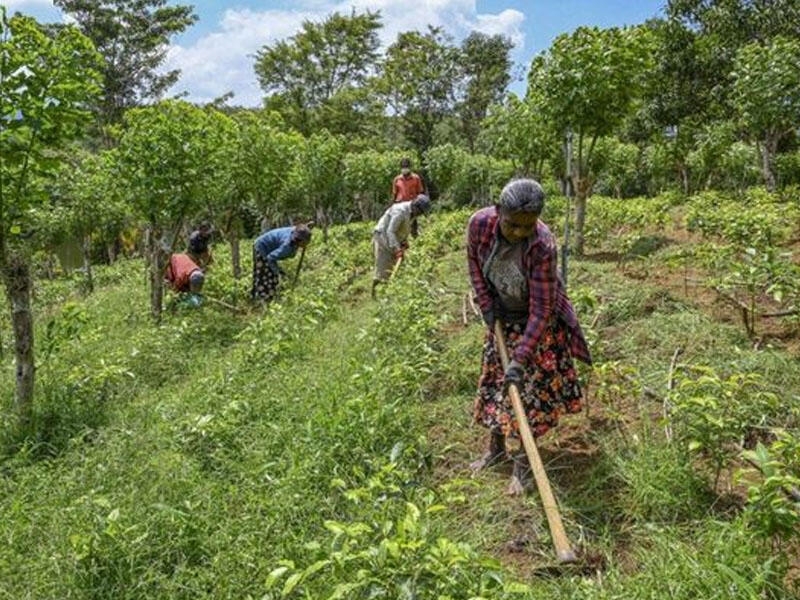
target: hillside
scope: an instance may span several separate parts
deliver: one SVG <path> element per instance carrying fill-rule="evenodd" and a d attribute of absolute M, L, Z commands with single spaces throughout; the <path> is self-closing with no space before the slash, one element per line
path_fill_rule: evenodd
<path fill-rule="evenodd" d="M 463 237 L 469 211 L 438 212 L 425 222 L 397 276 L 375 302 L 368 297 L 371 278 L 370 223 L 334 227 L 326 244 L 318 234 L 310 245 L 300 283 L 264 310 L 248 305 L 249 261 L 239 283 L 231 278 L 228 249 L 218 243 L 206 290 L 212 300 L 196 311 L 174 306 L 157 326 L 150 321 L 143 263 L 134 258 L 98 270 L 95 294 L 81 297 L 77 278 L 36 282 L 38 378 L 34 421 L 25 433 L 11 428 L 8 407 L 3 411 L 0 486 L 0 598 L 686 598 L 794 598 L 800 593 L 797 556 L 798 503 L 787 500 L 781 490 L 799 476 L 800 373 L 798 316 L 759 320 L 751 331 L 713 288 L 742 303 L 738 289 L 702 279 L 716 277 L 728 222 L 720 206 L 736 207 L 736 199 L 698 199 L 687 204 L 662 196 L 648 201 L 591 201 L 586 257 L 569 260 L 569 289 L 597 363 L 582 373 L 588 389 L 585 409 L 542 440 L 542 453 L 572 541 L 582 551 L 584 567 L 552 575 L 553 552 L 538 495 L 514 499 L 503 494 L 509 470 L 502 467 L 472 477 L 466 465 L 483 449 L 485 433 L 471 422 L 472 397 L 479 372 L 483 326 L 469 308 Z M 769 199 L 775 215 L 770 248 L 791 249 L 797 238 L 797 202 Z M 772 480 L 742 459 L 740 444 L 770 454 Z M 772 291 L 750 295 L 774 313 L 797 297 L 787 291 L 778 301 Z M 13 362 L 8 350 L 3 355 L 2 397 L 13 395 Z M 557 230 L 564 201 L 556 198 L 543 218 Z M 752 207 L 767 228 L 766 204 Z M 706 228 L 696 226 L 703 202 Z"/>

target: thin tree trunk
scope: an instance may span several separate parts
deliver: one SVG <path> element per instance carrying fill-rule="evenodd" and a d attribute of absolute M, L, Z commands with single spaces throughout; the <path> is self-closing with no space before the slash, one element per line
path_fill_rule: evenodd
<path fill-rule="evenodd" d="M 573 251 L 576 256 L 581 257 L 584 253 L 584 230 L 586 211 L 586 195 L 587 185 L 585 180 L 588 179 L 588 163 L 584 162 L 584 136 L 582 130 L 577 133 L 577 155 L 576 159 L 577 169 L 577 174 L 572 174 L 572 188 L 575 194 L 575 238 Z"/>
<path fill-rule="evenodd" d="M 92 268 L 91 263 L 91 248 L 92 242 L 91 235 L 88 234 L 84 236 L 82 247 L 83 261 L 85 276 L 86 289 L 88 293 L 93 293 L 94 289 Z"/>
<path fill-rule="evenodd" d="M 235 227 L 230 236 L 231 255 L 233 274 L 234 278 L 238 281 L 241 277 L 241 264 L 240 241 L 237 230 Z"/>
<path fill-rule="evenodd" d="M 31 291 L 32 285 L 29 266 L 23 256 L 11 252 L 3 268 L 3 277 L 10 308 L 15 347 L 16 375 L 15 405 L 21 422 L 28 421 L 33 403 L 35 374 L 33 317 L 31 309 Z"/>
<path fill-rule="evenodd" d="M 318 207 L 315 212 L 316 214 L 316 224 L 322 224 L 323 234 L 323 241 L 326 245 L 328 241 L 329 222 L 328 215 L 323 207 Z"/>
<path fill-rule="evenodd" d="M 106 244 L 106 249 L 108 264 L 111 265 L 116 261 L 116 241 Z"/>
<path fill-rule="evenodd" d="M 770 192 L 774 192 L 776 188 L 776 180 L 773 165 L 773 158 L 777 151 L 778 140 L 773 136 L 767 136 L 761 147 L 762 161 L 762 172 L 765 184 L 767 188 Z"/>
<path fill-rule="evenodd" d="M 228 212 L 225 229 L 226 235 L 231 248 L 231 258 L 232 274 L 237 281 L 241 278 L 241 263 L 240 240 L 241 220 L 234 209 Z"/>
<path fill-rule="evenodd" d="M 583 256 L 584 252 L 584 229 L 586 214 L 586 198 L 585 187 L 581 184 L 583 183 L 580 179 L 576 190 L 575 207 L 575 233 L 574 252 L 577 257 Z"/>
<path fill-rule="evenodd" d="M 681 164 L 679 167 L 679 172 L 680 174 L 683 193 L 688 196 L 690 192 L 690 183 L 688 170 L 685 165 Z"/>
<path fill-rule="evenodd" d="M 166 265 L 167 254 L 162 249 L 160 245 L 160 230 L 153 228 L 149 233 L 149 256 L 150 270 L 149 274 L 150 284 L 151 314 L 156 322 L 160 321 L 163 301 L 163 278 Z"/>
<path fill-rule="evenodd" d="M 151 241 L 153 237 L 152 228 L 150 225 L 146 225 L 143 232 L 142 240 L 144 251 L 144 259 L 143 263 L 144 267 L 143 273 L 144 277 L 144 284 L 149 286 L 151 279 L 150 273 L 151 267 L 152 246 Z"/>

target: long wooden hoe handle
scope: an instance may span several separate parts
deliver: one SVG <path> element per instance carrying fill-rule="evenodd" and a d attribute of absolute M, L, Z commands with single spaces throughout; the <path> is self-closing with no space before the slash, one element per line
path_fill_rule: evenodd
<path fill-rule="evenodd" d="M 537 487 L 547 519 L 558 560 L 562 563 L 576 562 L 577 558 L 567 537 L 558 507 L 527 419 L 517 385 L 512 384 L 508 391 L 519 428 L 523 445 L 531 466 Z M 505 341 L 502 323 L 496 319 L 494 333 L 503 368 L 507 369 L 510 361 Z"/>
<path fill-rule="evenodd" d="M 303 260 L 305 255 L 306 247 L 301 248 L 301 253 L 298 262 L 293 282 L 292 283 L 292 287 L 296 286 L 302 266 Z"/>
<path fill-rule="evenodd" d="M 390 275 L 390 280 L 393 279 L 399 268 L 403 260 L 402 256 L 397 259 L 397 260 L 394 266 Z"/>

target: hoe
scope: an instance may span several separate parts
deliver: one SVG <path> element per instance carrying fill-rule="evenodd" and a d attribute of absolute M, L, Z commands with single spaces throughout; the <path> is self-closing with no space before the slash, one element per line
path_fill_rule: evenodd
<path fill-rule="evenodd" d="M 518 424 L 523 447 L 527 455 L 534 477 L 538 492 L 540 496 L 559 563 L 565 564 L 577 562 L 576 555 L 567 537 L 562 521 L 560 513 L 539 453 L 527 420 L 520 395 L 516 385 L 512 384 L 508 392 Z M 498 319 L 495 323 L 495 337 L 504 370 L 508 368 L 509 360 L 502 324 Z"/>

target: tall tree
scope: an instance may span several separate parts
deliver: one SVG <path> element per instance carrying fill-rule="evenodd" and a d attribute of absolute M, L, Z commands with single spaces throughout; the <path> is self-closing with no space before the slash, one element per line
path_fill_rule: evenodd
<path fill-rule="evenodd" d="M 746 132 L 761 145 L 763 178 L 768 189 L 774 190 L 776 185 L 774 162 L 779 143 L 800 125 L 800 44 L 797 40 L 778 36 L 766 44 L 754 43 L 743 46 L 738 53 L 734 63 L 733 103 Z"/>
<path fill-rule="evenodd" d="M 178 69 L 163 73 L 158 70 L 165 60 L 170 37 L 182 32 L 198 20 L 192 5 L 168 5 L 167 0 L 53 0 L 54 4 L 75 19 L 82 32 L 94 42 L 95 46 L 105 60 L 103 97 L 97 108 L 100 127 L 120 122 L 125 110 L 151 100 L 157 100 L 176 82 L 180 74 Z"/>
<path fill-rule="evenodd" d="M 580 27 L 571 34 L 563 34 L 556 39 L 546 54 L 534 58 L 528 80 L 529 97 L 540 99 L 538 109 L 546 114 L 558 133 L 562 135 L 568 131 L 573 132 L 575 143 L 575 169 L 572 173 L 573 187 L 576 191 L 574 251 L 579 255 L 583 253 L 583 229 L 586 211 L 586 200 L 591 191 L 594 175 L 590 169 L 595 144 L 600 137 L 612 134 L 632 111 L 635 103 L 639 98 L 644 74 L 651 63 L 652 51 L 652 36 L 646 28 L 614 28 Z"/>
<path fill-rule="evenodd" d="M 147 225 L 146 237 L 150 272 L 151 311 L 156 320 L 160 319 L 163 295 L 163 273 L 169 253 L 176 245 L 180 231 L 185 219 L 204 205 L 208 191 L 215 189 L 215 181 L 220 178 L 219 166 L 223 164 L 219 156 L 228 157 L 227 147 L 221 140 L 218 121 L 207 112 L 186 102 L 170 100 L 150 106 L 133 109 L 125 115 L 126 129 L 119 143 L 120 173 L 128 183 L 129 197 L 136 213 Z"/>
<path fill-rule="evenodd" d="M 796 0 L 669 0 L 666 7 L 668 15 L 698 29 L 705 34 L 713 34 L 721 44 L 717 51 L 729 53 L 728 59 L 732 60 L 738 47 L 754 41 L 765 42 L 778 35 L 790 37 L 800 37 L 800 2 Z"/>
<path fill-rule="evenodd" d="M 430 27 L 426 33 L 412 32 L 400 33 L 396 41 L 388 48 L 381 76 L 377 86 L 401 122 L 404 135 L 421 155 L 434 144 L 434 128 L 453 111 L 455 85 L 459 71 L 458 62 L 459 52 L 441 28 Z"/>
<path fill-rule="evenodd" d="M 718 65 L 707 57 L 700 34 L 676 20 L 650 21 L 647 26 L 655 36 L 653 69 L 645 81 L 645 101 L 652 124 L 659 134 L 668 126 L 676 126 L 688 121 L 704 122 L 710 119 L 725 117 L 715 99 L 714 87 L 718 81 Z"/>
<path fill-rule="evenodd" d="M 361 15 L 353 11 L 348 17 L 335 12 L 321 23 L 305 21 L 300 32 L 287 40 L 281 40 L 272 45 L 266 45 L 257 53 L 254 68 L 261 87 L 268 96 L 266 106 L 280 111 L 288 123 L 302 133 L 311 134 L 320 118 L 325 117 L 340 125 L 349 123 L 348 113 L 359 113 L 364 105 L 369 106 L 368 98 L 360 97 L 356 92 L 374 72 L 378 56 L 379 39 L 378 32 L 381 27 L 380 13 L 367 11 Z"/>
<path fill-rule="evenodd" d="M 522 176 L 539 178 L 543 177 L 545 162 L 556 152 L 560 152 L 559 137 L 538 107 L 539 103 L 530 97 L 521 99 L 514 94 L 510 94 L 504 103 L 491 106 L 479 135 L 479 146 L 484 153 L 512 161 L 515 173 Z"/>
<path fill-rule="evenodd" d="M 463 40 L 460 48 L 461 56 L 459 62 L 461 69 L 458 96 L 457 109 L 460 119 L 462 133 L 471 151 L 475 152 L 475 143 L 490 104 L 501 102 L 511 78 L 510 71 L 512 63 L 509 54 L 514 45 L 507 37 L 500 35 L 491 36 L 478 32 L 473 32 Z"/>
<path fill-rule="evenodd" d="M 81 240 L 86 292 L 94 292 L 94 286 L 91 257 L 94 242 L 98 240 L 106 242 L 116 239 L 124 226 L 130 224 L 131 206 L 125 201 L 123 192 L 125 185 L 117 175 L 116 149 L 93 153 L 77 147 L 57 175 L 52 197 L 58 200 L 57 210 L 53 216 L 58 220 L 62 230 L 72 238 Z"/>
<path fill-rule="evenodd" d="M 796 39 L 800 36 L 800 0 L 668 0 L 666 10 L 668 17 L 686 26 L 697 34 L 698 65 L 713 94 L 715 101 L 721 103 L 725 112 L 729 112 L 730 74 L 738 49 L 751 42 L 765 43 L 774 37 L 780 35 Z"/>
<path fill-rule="evenodd" d="M 30 208 L 45 203 L 42 182 L 57 170 L 61 158 L 53 151 L 79 135 L 90 115 L 84 108 L 95 99 L 100 90 L 100 59 L 89 40 L 73 27 L 62 28 L 51 37 L 31 18 L 18 16 L 7 19 L 5 8 L 0 5 L 0 269 L 10 309 L 15 342 L 16 374 L 15 402 L 21 419 L 26 420 L 32 405 L 35 379 L 33 321 L 31 309 L 31 281 L 29 265 L 29 240 L 22 234 L 27 231 Z"/>
<path fill-rule="evenodd" d="M 288 129 L 278 113 L 263 111 L 244 111 L 235 115 L 238 139 L 236 159 L 230 167 L 236 193 L 241 200 L 254 206 L 266 220 L 272 223 L 282 222 L 287 213 L 286 198 L 291 195 L 287 190 L 290 184 L 288 174 L 295 170 L 295 163 L 302 159 L 306 141 L 300 133 Z"/>
<path fill-rule="evenodd" d="M 720 63 L 708 46 L 708 41 L 699 32 L 676 19 L 650 21 L 645 25 L 654 35 L 654 54 L 652 67 L 644 78 L 642 107 L 627 123 L 626 132 L 628 139 L 642 145 L 655 144 L 660 147 L 654 156 L 671 159 L 670 176 L 680 183 L 685 194 L 690 193 L 692 181 L 690 175 L 688 157 L 704 124 L 728 119 L 729 112 L 724 105 L 724 91 L 720 86 Z"/>
<path fill-rule="evenodd" d="M 323 228 L 324 239 L 327 243 L 328 230 L 336 213 L 341 214 L 351 208 L 351 200 L 345 196 L 345 182 L 343 174 L 344 139 L 324 130 L 307 138 L 300 147 L 300 153 L 291 170 L 286 174 L 287 184 L 283 194 L 288 207 L 300 212 L 313 215 L 317 225 Z"/>

